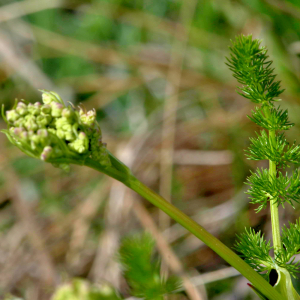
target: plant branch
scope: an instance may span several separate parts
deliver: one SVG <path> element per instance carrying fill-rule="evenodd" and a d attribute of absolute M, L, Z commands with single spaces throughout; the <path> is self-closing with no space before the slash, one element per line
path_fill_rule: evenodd
<path fill-rule="evenodd" d="M 271 300 L 283 300 L 282 296 L 268 283 L 246 263 L 242 259 L 215 237 L 208 232 L 200 225 L 186 215 L 159 195 L 143 184 L 130 173 L 125 173 L 124 171 L 118 170 L 117 164 L 120 163 L 120 168 L 126 167 L 116 159 L 114 162 L 115 166 L 113 167 L 106 167 L 95 161 L 90 158 L 87 158 L 83 161 L 68 159 L 68 163 L 86 166 L 101 172 L 120 181 L 146 199 L 154 205 L 163 211 L 197 237 L 213 250 L 251 282 L 254 286 Z M 55 162 L 60 164 L 60 160 L 56 158 Z M 62 162 L 66 163 L 65 157 Z"/>
<path fill-rule="evenodd" d="M 271 219 L 272 227 L 273 244 L 274 248 L 275 254 L 281 252 L 282 248 L 280 233 L 280 228 L 279 217 L 278 206 L 279 206 L 276 200 L 277 199 L 271 199 L 270 202 Z M 269 160 L 269 174 L 270 178 L 275 178 L 277 174 L 275 162 Z M 269 134 L 270 142 L 274 141 L 275 139 L 275 131 L 270 129 Z"/>

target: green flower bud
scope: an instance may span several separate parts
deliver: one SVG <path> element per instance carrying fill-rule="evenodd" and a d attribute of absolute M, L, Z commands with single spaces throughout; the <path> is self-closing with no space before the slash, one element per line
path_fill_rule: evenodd
<path fill-rule="evenodd" d="M 91 110 L 85 113 L 84 112 L 82 109 L 80 109 L 79 114 L 81 122 L 85 125 L 90 126 L 94 125 L 96 117 L 96 112 L 95 110 Z"/>
<path fill-rule="evenodd" d="M 20 137 L 23 141 L 28 142 L 29 140 L 29 135 L 27 131 L 23 131 L 20 136 Z"/>
<path fill-rule="evenodd" d="M 53 300 L 67 300 L 65 299 L 72 300 L 84 300 L 93 299 L 91 298 L 89 289 L 90 289 L 88 282 L 81 279 L 76 279 L 70 284 L 68 284 L 60 286 L 56 291 L 52 299 Z"/>
<path fill-rule="evenodd" d="M 56 131 L 56 135 L 61 139 L 65 139 L 65 131 L 61 129 L 57 129 Z"/>
<path fill-rule="evenodd" d="M 66 130 L 71 130 L 72 126 L 71 124 L 72 124 L 67 118 L 61 117 L 62 118 L 57 118 L 55 122 L 55 125 L 57 129 Z"/>
<path fill-rule="evenodd" d="M 69 119 L 73 118 L 75 114 L 73 110 L 72 109 L 68 107 L 69 108 L 64 108 L 62 112 L 62 117 L 63 117 L 67 119 Z"/>
<path fill-rule="evenodd" d="M 30 130 L 35 131 L 39 128 L 37 124 L 33 121 L 29 121 L 24 124 L 24 125 L 27 130 Z"/>
<path fill-rule="evenodd" d="M 39 129 L 37 132 L 38 137 L 39 135 L 40 141 L 40 142 L 44 144 L 47 140 L 49 136 L 48 131 L 45 129 Z"/>
<path fill-rule="evenodd" d="M 52 133 L 52 134 L 56 135 L 56 130 L 53 128 L 48 128 L 47 131 L 48 129 L 48 133 Z"/>
<path fill-rule="evenodd" d="M 36 146 L 40 143 L 41 139 L 37 134 L 32 134 L 34 135 L 30 136 L 31 145 L 32 149 L 36 149 Z"/>
<path fill-rule="evenodd" d="M 27 107 L 28 111 L 31 115 L 36 116 L 40 114 L 40 112 L 41 104 L 38 102 L 34 103 L 36 104 L 32 104 L 30 103 Z"/>
<path fill-rule="evenodd" d="M 84 132 L 80 132 L 77 139 L 67 145 L 74 151 L 81 154 L 86 152 L 88 149 L 89 145 L 89 141 L 85 133 Z"/>
<path fill-rule="evenodd" d="M 42 98 L 44 104 L 51 104 L 53 102 L 58 102 L 58 101 L 57 97 L 52 93 L 54 92 L 43 91 Z"/>
<path fill-rule="evenodd" d="M 25 122 L 23 123 L 24 127 L 28 130 L 36 131 L 38 129 L 38 125 L 36 123 L 36 118 L 32 115 L 26 115 L 25 118 Z"/>
<path fill-rule="evenodd" d="M 109 285 L 106 283 L 102 283 L 100 287 L 99 285 L 99 294 L 104 297 L 106 298 L 113 297 L 111 298 L 116 298 L 116 293 L 114 289 Z"/>
<path fill-rule="evenodd" d="M 6 118 L 8 122 L 12 123 L 21 117 L 20 116 L 16 111 L 17 110 L 8 110 L 10 111 L 6 111 Z"/>
<path fill-rule="evenodd" d="M 75 140 L 76 138 L 76 137 L 73 131 L 65 131 L 65 140 L 70 141 L 70 142 Z"/>
<path fill-rule="evenodd" d="M 64 109 L 64 107 L 61 103 L 53 102 L 51 104 L 52 112 L 51 110 L 51 115 L 54 117 L 61 117 L 63 109 Z"/>
<path fill-rule="evenodd" d="M 20 101 L 17 105 L 16 109 L 15 109 L 17 113 L 21 116 L 22 116 L 26 115 L 28 110 L 27 109 L 27 105 L 25 103 L 21 102 Z"/>
<path fill-rule="evenodd" d="M 35 134 L 34 131 L 30 130 L 28 132 L 29 139 L 30 138 Z"/>
<path fill-rule="evenodd" d="M 42 114 L 47 115 L 51 114 L 51 106 L 46 104 L 41 106 L 41 110 Z"/>
<path fill-rule="evenodd" d="M 27 131 L 23 128 L 14 128 L 13 133 L 16 136 L 20 139 L 22 140 L 26 140 L 28 139 L 28 135 Z"/>
<path fill-rule="evenodd" d="M 39 128 L 44 128 L 52 121 L 52 117 L 48 115 L 39 115 L 38 117 L 37 115 L 36 122 Z"/>
<path fill-rule="evenodd" d="M 18 120 L 14 121 L 13 125 L 16 127 L 25 127 L 24 123 L 25 125 L 25 119 L 23 118 L 19 118 Z"/>
<path fill-rule="evenodd" d="M 41 159 L 41 160 L 45 161 L 49 159 L 51 156 L 53 152 L 53 151 L 52 147 L 49 146 L 45 146 L 47 147 L 44 147 L 43 152 L 42 152 L 40 157 Z"/>
<path fill-rule="evenodd" d="M 101 164 L 108 166 L 112 165 L 111 164 L 106 148 L 106 144 L 101 142 L 101 139 L 92 139 L 91 142 L 91 154 L 93 159 L 97 161 L 101 161 Z"/>

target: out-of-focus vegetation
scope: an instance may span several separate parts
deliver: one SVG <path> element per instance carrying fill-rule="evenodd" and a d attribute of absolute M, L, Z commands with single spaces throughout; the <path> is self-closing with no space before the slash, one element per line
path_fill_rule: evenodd
<path fill-rule="evenodd" d="M 172 276 L 167 279 L 163 277 L 160 271 L 160 263 L 159 259 L 153 257 L 154 243 L 152 237 L 145 233 L 144 235 L 126 238 L 122 243 L 119 253 L 119 260 L 122 266 L 124 276 L 128 283 L 130 288 L 130 294 L 136 296 L 141 299 L 150 300 L 163 300 L 165 296 L 180 291 L 180 281 L 174 276 Z M 120 300 L 124 299 L 108 284 L 96 285 L 93 286 L 86 281 L 78 279 L 74 279 L 72 283 L 64 285 L 58 288 L 53 297 L 53 300 Z"/>
<path fill-rule="evenodd" d="M 235 82 L 225 64 L 230 39 L 241 33 L 263 39 L 263 44 L 267 45 L 279 78 L 286 89 L 282 108 L 288 108 L 291 121 L 297 124 L 288 134 L 288 140 L 299 139 L 299 106 L 300 3 L 295 0 L 284 1 L 270 0 L 244 1 L 215 0 L 211 1 L 177 0 L 95 0 L 57 1 L 36 0 L 16 1 L 2 0 L 0 4 L 0 101 L 8 110 L 17 98 L 33 102 L 40 101 L 40 89 L 53 90 L 75 105 L 83 104 L 88 110 L 95 107 L 108 149 L 130 166 L 137 177 L 172 201 L 175 205 L 194 218 L 226 244 L 232 246 L 236 234 L 249 225 L 271 233 L 269 212 L 265 209 L 256 215 L 244 192 L 244 179 L 257 164 L 246 160 L 243 150 L 248 144 L 248 138 L 257 129 L 246 117 L 253 106 L 235 93 Z M 50 299 L 56 287 L 80 276 L 92 284 L 110 283 L 125 298 L 131 296 L 117 256 L 122 237 L 144 230 L 150 231 L 156 240 L 164 271 L 181 276 L 186 294 L 175 295 L 173 299 L 257 299 L 247 286 L 246 281 L 203 244 L 120 184 L 89 169 L 74 167 L 67 173 L 39 161 L 27 157 L 0 135 L 0 297 L 7 293 L 30 300 Z M 294 210 L 287 208 L 280 216 L 281 222 L 294 221 L 299 214 L 299 204 Z M 6 126 L 1 119 L 1 129 Z"/>

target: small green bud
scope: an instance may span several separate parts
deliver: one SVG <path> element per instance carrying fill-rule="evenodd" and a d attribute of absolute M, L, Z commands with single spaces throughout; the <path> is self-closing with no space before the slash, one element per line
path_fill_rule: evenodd
<path fill-rule="evenodd" d="M 41 104 L 38 102 L 34 103 L 36 104 L 32 104 L 30 103 L 27 107 L 28 111 L 31 115 L 36 116 L 40 114 L 40 110 Z"/>
<path fill-rule="evenodd" d="M 41 140 L 39 136 L 37 134 L 33 134 L 30 138 L 31 144 L 32 149 L 36 149 L 36 145 L 37 145 L 39 144 Z"/>
<path fill-rule="evenodd" d="M 77 139 L 71 143 L 68 144 L 69 147 L 76 152 L 81 154 L 87 151 L 89 146 L 89 141 L 85 133 L 84 132 L 80 132 Z"/>
<path fill-rule="evenodd" d="M 69 108 L 64 108 L 62 112 L 62 117 L 66 118 L 67 119 L 71 119 L 74 115 L 75 114 L 73 110 L 72 109 L 68 107 Z"/>
<path fill-rule="evenodd" d="M 42 114 L 46 115 L 51 114 L 51 106 L 46 104 L 41 106 L 41 110 Z"/>
<path fill-rule="evenodd" d="M 29 139 L 29 135 L 27 131 L 23 131 L 20 136 L 20 137 L 22 140 L 27 142 Z"/>
<path fill-rule="evenodd" d="M 56 131 L 56 135 L 61 139 L 65 139 L 65 131 L 61 129 L 57 129 Z"/>
<path fill-rule="evenodd" d="M 48 129 L 48 133 L 52 133 L 52 134 L 56 135 L 56 130 L 53 128 L 48 128 L 47 131 Z"/>
<path fill-rule="evenodd" d="M 52 121 L 52 117 L 48 115 L 39 115 L 38 117 L 37 115 L 36 122 L 39 128 L 44 128 Z"/>
<path fill-rule="evenodd" d="M 23 118 L 19 118 L 18 120 L 14 121 L 13 125 L 16 127 L 25 127 L 24 122 L 25 124 L 25 119 Z"/>
<path fill-rule="evenodd" d="M 64 107 L 61 103 L 53 102 L 51 104 L 52 112 L 51 110 L 51 115 L 54 117 L 61 117 L 63 109 L 64 109 Z"/>
<path fill-rule="evenodd" d="M 21 117 L 20 116 L 15 110 L 8 110 L 10 111 L 6 111 L 6 118 L 8 122 L 12 123 Z"/>
<path fill-rule="evenodd" d="M 58 129 L 65 130 L 63 131 L 67 130 L 71 130 L 72 126 L 70 121 L 66 118 L 63 117 L 61 118 L 56 119 L 55 124 L 56 128 Z"/>
<path fill-rule="evenodd" d="M 45 161 L 49 159 L 50 158 L 52 153 L 53 153 L 53 151 L 52 147 L 48 146 L 46 146 L 45 148 L 44 146 L 43 152 L 41 154 L 41 160 Z"/>
<path fill-rule="evenodd" d="M 83 124 L 88 126 L 92 126 L 95 122 L 96 116 L 96 112 L 95 110 L 91 110 L 85 113 L 84 112 L 81 108 L 79 112 L 80 119 Z"/>
<path fill-rule="evenodd" d="M 22 139 L 23 135 L 26 131 L 27 134 L 26 130 L 25 130 L 22 128 L 14 128 L 13 132 L 14 134 L 15 135 L 20 138 Z"/>
<path fill-rule="evenodd" d="M 28 132 L 29 139 L 30 138 L 35 134 L 34 131 L 30 130 Z"/>
<path fill-rule="evenodd" d="M 46 140 L 47 139 L 49 135 L 48 136 L 48 131 L 45 129 L 40 129 L 37 131 L 37 135 L 43 140 Z"/>
<path fill-rule="evenodd" d="M 86 141 L 88 141 L 88 140 L 85 133 L 84 132 L 80 132 L 78 135 L 78 139 Z"/>
<path fill-rule="evenodd" d="M 36 130 L 38 129 L 38 125 L 36 123 L 36 118 L 32 115 L 27 115 L 26 114 L 25 119 L 24 125 L 27 130 L 37 131 Z"/>
<path fill-rule="evenodd" d="M 65 131 L 65 140 L 70 141 L 70 142 L 75 140 L 76 138 L 76 137 L 73 131 Z"/>
<path fill-rule="evenodd" d="M 58 102 L 62 104 L 64 104 L 63 100 L 62 99 L 56 92 L 52 91 L 49 92 L 56 98 L 56 102 Z"/>
<path fill-rule="evenodd" d="M 100 292 L 102 296 L 107 296 L 105 297 L 113 296 L 115 295 L 115 291 L 114 290 L 110 285 L 103 283 L 99 288 L 99 292 Z"/>
<path fill-rule="evenodd" d="M 53 102 L 59 102 L 57 98 L 54 94 L 53 92 L 47 91 L 43 91 L 42 98 L 44 104 L 51 104 Z"/>
<path fill-rule="evenodd" d="M 17 113 L 21 116 L 22 116 L 26 115 L 28 110 L 27 111 L 27 106 L 26 104 L 22 102 L 18 102 L 16 109 L 15 109 Z"/>
<path fill-rule="evenodd" d="M 67 132 L 72 132 L 72 130 L 73 126 L 70 124 L 66 124 L 61 127 L 62 129 L 63 130 Z"/>

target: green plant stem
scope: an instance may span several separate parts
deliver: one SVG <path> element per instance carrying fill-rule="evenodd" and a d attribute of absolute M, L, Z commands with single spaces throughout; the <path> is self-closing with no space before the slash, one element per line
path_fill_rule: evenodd
<path fill-rule="evenodd" d="M 70 159 L 63 159 L 56 159 L 54 163 L 70 163 L 80 165 L 84 165 L 108 175 L 120 181 L 146 199 L 154 205 L 159 208 L 180 224 L 197 237 L 213 250 L 220 256 L 237 270 L 245 277 L 262 293 L 271 300 L 283 300 L 282 296 L 266 281 L 255 271 L 237 255 L 220 241 L 208 232 L 204 228 L 167 201 L 162 197 L 146 186 L 137 179 L 131 174 L 120 170 L 125 167 L 122 163 L 117 160 L 114 161 L 114 165 L 121 164 L 119 170 L 115 167 L 106 167 L 88 157 L 83 161 L 81 161 Z"/>
<path fill-rule="evenodd" d="M 272 227 L 273 244 L 275 253 L 279 252 L 280 251 L 282 246 L 281 244 L 280 227 L 279 218 L 278 205 L 276 202 L 277 199 L 271 199 L 270 202 L 271 219 Z M 276 178 L 277 173 L 276 169 L 276 165 L 274 161 L 269 160 L 269 174 L 271 178 Z M 269 131 L 269 137 L 272 142 L 276 141 L 275 140 L 275 131 Z"/>

